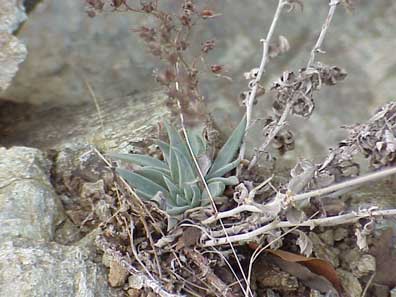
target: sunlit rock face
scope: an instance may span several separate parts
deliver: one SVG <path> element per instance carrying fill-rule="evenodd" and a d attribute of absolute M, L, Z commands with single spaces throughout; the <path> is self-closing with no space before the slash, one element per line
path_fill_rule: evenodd
<path fill-rule="evenodd" d="M 0 1 L 0 92 L 6 89 L 10 84 L 14 76 L 18 69 L 19 64 L 26 58 L 27 51 L 24 43 L 11 34 L 19 28 L 20 24 L 26 20 L 26 16 L 24 8 L 20 1 L 14 0 Z"/>

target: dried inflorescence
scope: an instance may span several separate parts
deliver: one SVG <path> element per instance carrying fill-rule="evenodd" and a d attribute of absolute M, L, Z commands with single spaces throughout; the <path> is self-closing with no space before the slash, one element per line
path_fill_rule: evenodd
<path fill-rule="evenodd" d="M 204 99 L 199 90 L 199 63 L 203 63 L 208 72 L 219 76 L 224 70 L 224 66 L 216 64 L 207 66 L 204 57 L 215 48 L 215 40 L 210 40 L 199 42 L 189 40 L 192 34 L 194 25 L 202 21 L 215 17 L 219 15 L 201 4 L 190 0 L 181 1 L 181 5 L 171 12 L 159 6 L 159 1 L 141 1 L 140 4 L 124 0 L 86 0 L 88 15 L 93 16 L 106 10 L 125 11 L 146 14 L 155 21 L 149 25 L 144 25 L 133 29 L 146 46 L 149 53 L 161 60 L 162 64 L 160 68 L 154 71 L 155 80 L 164 87 L 169 98 L 168 104 L 176 114 L 180 107 L 185 114 L 189 116 L 186 120 L 192 121 L 196 118 L 205 117 L 205 105 L 201 103 Z M 192 52 L 198 48 L 197 54 Z"/>
<path fill-rule="evenodd" d="M 349 145 L 355 146 L 365 157 L 369 159 L 370 165 L 375 168 L 394 165 L 396 164 L 396 102 L 391 102 L 380 108 L 375 114 L 367 123 L 354 126 L 350 130 Z"/>
<path fill-rule="evenodd" d="M 343 80 L 346 76 L 346 72 L 342 69 L 336 66 L 330 66 L 320 63 L 316 63 L 316 64 L 307 69 L 303 68 L 298 71 L 298 73 L 290 72 L 284 72 L 282 76 L 274 83 L 271 89 L 274 95 L 275 99 L 273 106 L 274 111 L 277 116 L 281 116 L 285 108 L 286 104 L 290 103 L 292 105 L 291 109 L 291 113 L 303 117 L 308 117 L 311 115 L 315 105 L 313 97 L 313 92 L 319 90 L 323 84 L 328 85 L 335 85 L 338 81 Z"/>
<path fill-rule="evenodd" d="M 360 166 L 357 160 L 356 156 L 360 154 L 369 160 L 369 165 L 374 168 L 377 169 L 387 166 L 392 166 L 396 164 L 396 102 L 390 102 L 379 109 L 367 123 L 359 124 L 348 127 L 349 135 L 346 139 L 340 141 L 337 148 L 330 149 L 330 153 L 324 161 L 318 165 L 316 173 L 309 188 L 322 188 L 349 178 L 355 177 L 360 175 Z"/>

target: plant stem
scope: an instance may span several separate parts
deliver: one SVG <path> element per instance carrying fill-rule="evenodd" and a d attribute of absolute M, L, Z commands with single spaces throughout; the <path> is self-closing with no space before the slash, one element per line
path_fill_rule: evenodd
<path fill-rule="evenodd" d="M 320 34 L 311 52 L 310 58 L 308 62 L 306 67 L 309 68 L 314 63 L 315 57 L 316 52 L 321 51 L 320 48 L 322 45 L 329 27 L 333 18 L 336 8 L 340 1 L 341 0 L 329 0 L 329 6 L 330 6 L 328 14 L 325 21 L 322 26 Z M 248 169 L 249 170 L 257 163 L 262 153 L 285 124 L 286 119 L 290 112 L 291 107 L 291 103 L 289 102 L 282 114 L 282 115 L 274 129 L 271 131 L 270 135 L 266 138 L 264 143 L 260 147 L 258 151 L 250 163 Z M 246 115 L 249 115 L 248 110 Z M 247 116 L 248 120 L 250 118 Z M 253 95 L 253 89 L 252 92 Z"/>
<path fill-rule="evenodd" d="M 205 241 L 202 246 L 207 247 L 222 245 L 231 242 L 244 242 L 248 241 L 253 240 L 259 236 L 268 232 L 272 230 L 280 228 L 301 227 L 309 227 L 312 229 L 318 226 L 336 226 L 341 224 L 345 224 L 354 223 L 363 218 L 373 217 L 390 216 L 396 216 L 396 209 L 389 209 L 387 210 L 379 210 L 369 211 L 358 213 L 353 212 L 348 214 L 340 215 L 326 218 L 314 219 L 308 220 L 298 224 L 293 223 L 286 221 L 277 222 L 275 221 L 262 227 L 247 233 L 231 236 L 226 239 L 225 237 Z"/>
<path fill-rule="evenodd" d="M 286 105 L 284 110 L 278 122 L 275 126 L 271 131 L 268 136 L 260 147 L 256 154 L 253 158 L 249 164 L 248 169 L 249 170 L 256 164 L 260 157 L 267 147 L 271 142 L 273 139 L 285 125 L 286 123 L 287 116 L 288 116 L 291 110 L 292 104 L 293 103 L 289 101 Z"/>
<path fill-rule="evenodd" d="M 311 66 L 315 59 L 315 56 L 316 52 L 319 52 L 322 45 L 327 32 L 330 25 L 336 9 L 336 7 L 340 2 L 340 0 L 330 0 L 329 3 L 330 8 L 329 9 L 328 15 L 322 27 L 320 34 L 316 43 L 314 47 L 311 51 L 311 55 L 307 65 L 307 69 Z"/>
<path fill-rule="evenodd" d="M 295 202 L 300 201 L 332 193 L 341 190 L 354 189 L 362 184 L 386 177 L 390 175 L 396 174 L 396 167 L 386 169 L 368 174 L 367 175 L 355 178 L 336 184 L 327 187 L 296 195 L 290 196 L 290 201 Z M 217 220 L 235 216 L 240 213 L 245 211 L 250 212 L 257 212 L 265 214 L 272 210 L 281 209 L 276 205 L 282 203 L 279 199 L 275 199 L 267 204 L 261 205 L 245 204 L 234 208 L 230 210 L 218 213 L 218 214 L 210 217 L 202 222 L 204 224 L 211 224 Z M 275 216 L 278 214 L 274 213 L 272 214 Z"/>
<path fill-rule="evenodd" d="M 309 192 L 296 195 L 291 197 L 294 202 L 299 201 L 311 198 L 320 196 L 343 189 L 347 188 L 361 185 L 368 182 L 383 178 L 390 175 L 396 174 L 396 167 L 390 168 L 375 172 L 369 174 L 336 184 L 320 189 L 314 190 Z"/>
<path fill-rule="evenodd" d="M 276 10 L 270 27 L 267 35 L 266 39 L 259 40 L 263 43 L 263 52 L 259 70 L 253 84 L 250 94 L 246 103 L 246 113 L 247 123 L 245 133 L 242 144 L 240 149 L 239 158 L 241 160 L 243 159 L 245 154 L 246 148 L 246 135 L 251 123 L 252 119 L 253 106 L 258 88 L 258 85 L 261 79 L 269 60 L 269 46 L 274 33 L 277 22 L 278 22 L 281 11 L 287 1 L 285 0 L 279 0 L 278 5 Z"/>

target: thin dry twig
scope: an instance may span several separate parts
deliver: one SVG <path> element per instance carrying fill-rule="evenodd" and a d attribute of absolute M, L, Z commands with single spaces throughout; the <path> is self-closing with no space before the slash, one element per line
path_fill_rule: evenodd
<path fill-rule="evenodd" d="M 140 259 L 135 246 L 134 243 L 134 232 L 135 226 L 133 221 L 131 218 L 129 229 L 128 231 L 130 239 L 130 244 L 133 256 L 134 256 L 136 260 L 141 266 L 145 272 L 150 278 L 150 279 L 154 280 L 154 277 L 144 264 Z M 128 225 L 125 218 L 124 219 L 126 226 Z"/>
<path fill-rule="evenodd" d="M 253 254 L 250 258 L 249 262 L 248 275 L 248 279 L 250 283 L 250 281 L 253 267 L 253 264 L 262 252 L 269 248 L 276 242 L 283 238 L 288 234 L 292 232 L 298 228 L 300 226 L 296 226 L 292 228 L 291 228 L 282 234 L 271 241 L 267 243 L 268 244 L 263 247 L 262 248 L 262 243 L 256 248 Z M 316 213 L 315 213 L 310 217 L 312 218 L 318 214 Z"/>
<path fill-rule="evenodd" d="M 260 147 L 257 153 L 253 158 L 249 164 L 248 169 L 248 170 L 252 169 L 255 164 L 257 164 L 257 162 L 260 156 L 275 137 L 284 126 L 285 126 L 287 117 L 289 114 L 291 110 L 292 104 L 292 102 L 288 102 L 286 105 L 284 110 L 282 114 L 277 123 L 266 138 L 264 142 Z"/>
<path fill-rule="evenodd" d="M 361 297 L 365 297 L 369 288 L 371 285 L 376 275 L 376 271 L 375 273 L 374 271 L 367 283 L 362 293 Z"/>
<path fill-rule="evenodd" d="M 259 40 L 263 43 L 263 52 L 259 70 L 256 77 L 253 82 L 249 97 L 246 103 L 246 117 L 247 123 L 245 132 L 245 136 L 242 143 L 239 154 L 239 158 L 241 161 L 244 157 L 246 149 L 246 134 L 250 126 L 252 119 L 252 115 L 253 107 L 260 80 L 261 79 L 269 60 L 269 49 L 270 43 L 274 33 L 276 25 L 279 19 L 280 14 L 283 8 L 287 2 L 286 0 L 279 0 L 278 5 L 276 10 L 270 27 L 267 35 L 266 39 Z"/>
<path fill-rule="evenodd" d="M 197 252 L 190 248 L 184 248 L 184 252 L 194 263 L 212 286 L 212 287 L 216 289 L 217 293 L 221 296 L 228 297 L 235 297 L 231 290 L 229 286 L 224 283 L 212 270 L 209 266 L 207 259 Z"/>
<path fill-rule="evenodd" d="M 102 132 L 103 135 L 102 135 L 105 139 L 105 130 L 103 117 L 101 109 L 99 103 L 98 99 L 91 85 L 88 80 L 84 79 L 84 81 L 91 97 L 94 102 L 95 107 L 98 115 L 98 119 L 99 119 Z"/>
<path fill-rule="evenodd" d="M 261 155 L 279 132 L 284 126 L 288 115 L 289 115 L 292 106 L 295 102 L 288 102 L 284 109 L 282 114 L 277 123 L 266 138 L 263 144 L 259 148 L 255 155 L 249 164 L 248 170 L 252 169 L 257 163 Z M 311 52 L 310 58 L 307 64 L 307 70 L 314 63 L 315 57 L 316 52 L 324 52 L 320 48 L 322 45 L 331 22 L 335 12 L 336 7 L 340 2 L 340 0 L 329 0 L 329 4 L 330 8 L 329 9 L 328 15 L 323 25 L 319 36 Z"/>
<path fill-rule="evenodd" d="M 367 174 L 368 175 L 358 177 L 336 184 L 323 188 L 300 194 L 291 197 L 294 202 L 305 200 L 310 198 L 317 197 L 334 192 L 340 190 L 350 188 L 354 188 L 363 184 L 383 178 L 391 175 L 396 174 L 396 167 L 386 169 L 382 170 Z"/>
<path fill-rule="evenodd" d="M 329 3 L 330 8 L 329 9 L 328 15 L 322 27 L 320 34 L 314 47 L 311 52 L 310 58 L 307 64 L 307 68 L 309 68 L 313 63 L 315 59 L 315 56 L 316 52 L 322 52 L 321 47 L 325 38 L 327 32 L 332 20 L 337 6 L 340 2 L 340 0 L 330 0 Z"/>
<path fill-rule="evenodd" d="M 390 168 L 368 174 L 364 176 L 358 177 L 336 184 L 323 188 L 315 190 L 300 194 L 289 196 L 290 203 L 292 203 L 332 193 L 341 190 L 354 189 L 358 186 L 370 182 L 395 174 L 396 174 L 396 167 Z M 227 211 L 221 212 L 206 219 L 202 223 L 207 225 L 213 223 L 218 219 L 222 219 L 235 216 L 242 212 L 246 211 L 251 212 L 264 213 L 271 209 L 275 209 L 277 204 L 283 203 L 281 200 L 273 200 L 273 201 L 263 205 L 257 204 L 245 204 Z M 274 214 L 275 216 L 278 214 Z"/>
<path fill-rule="evenodd" d="M 130 259 L 122 255 L 119 251 L 115 250 L 109 242 L 107 242 L 103 236 L 99 236 L 96 240 L 97 245 L 106 253 L 109 255 L 123 267 L 133 276 L 135 276 L 142 280 L 144 286 L 150 288 L 161 297 L 185 297 L 185 295 L 169 293 L 163 288 L 160 282 L 149 278 L 146 274 L 141 272 L 130 264 Z"/>
<path fill-rule="evenodd" d="M 204 247 L 209 247 L 221 245 L 228 243 L 227 239 L 232 242 L 244 242 L 254 240 L 258 236 L 262 234 L 266 233 L 272 230 L 280 228 L 286 228 L 298 226 L 301 227 L 309 227 L 313 229 L 318 226 L 337 226 L 337 225 L 354 223 L 358 221 L 363 218 L 375 217 L 396 216 L 396 209 L 390 209 L 386 210 L 373 210 L 361 211 L 360 213 L 354 212 L 347 214 L 324 218 L 307 220 L 301 223 L 292 223 L 287 221 L 283 221 L 279 222 L 275 221 L 262 227 L 250 232 L 233 236 L 229 236 L 228 239 L 224 238 L 219 238 L 205 241 L 202 245 Z"/>

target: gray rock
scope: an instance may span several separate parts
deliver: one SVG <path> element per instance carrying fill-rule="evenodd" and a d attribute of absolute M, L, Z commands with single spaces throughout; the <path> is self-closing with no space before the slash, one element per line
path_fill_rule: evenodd
<path fill-rule="evenodd" d="M 12 34 L 26 18 L 24 8 L 21 2 L 16 0 L 0 1 L 0 91 L 6 89 L 10 84 L 10 83 L 18 69 L 18 65 L 25 60 L 27 53 L 25 45 Z"/>
<path fill-rule="evenodd" d="M 76 225 L 68 218 L 67 217 L 63 223 L 62 221 L 62 224 L 56 228 L 55 234 L 54 241 L 60 244 L 67 245 L 74 243 L 79 240 L 83 238 L 80 228 Z"/>
<path fill-rule="evenodd" d="M 94 240 L 98 233 L 98 228 L 72 246 L 62 245 L 51 241 L 56 240 L 61 243 L 68 244 L 79 239 L 79 230 L 65 216 L 59 197 L 56 195 L 49 179 L 52 164 L 39 149 L 20 147 L 15 147 L 8 149 L 0 147 L 0 285 L 0 296 L 44 297 L 49 296 L 79 296 L 83 297 L 98 296 L 122 296 L 118 291 L 110 289 L 107 283 L 107 273 L 103 265 L 93 262 L 97 255 Z"/>
<path fill-rule="evenodd" d="M 131 28 L 138 23 L 127 14 L 108 14 L 102 17 L 90 19 L 84 11 L 84 1 L 51 1 L 45 0 L 38 4 L 35 9 L 29 15 L 29 22 L 19 31 L 19 37 L 27 44 L 29 51 L 29 56 L 21 68 L 22 72 L 18 75 L 12 88 L 7 92 L 6 97 L 18 102 L 51 103 L 75 104 L 91 100 L 85 84 L 84 80 L 91 82 L 96 93 L 105 98 L 123 96 L 131 93 L 137 89 L 142 90 L 141 86 L 148 87 L 152 69 L 151 64 L 144 54 L 143 46 L 131 41 Z"/>
<path fill-rule="evenodd" d="M 113 287 L 119 287 L 124 285 L 126 280 L 127 280 L 129 273 L 123 266 L 114 260 L 110 262 L 110 270 L 108 278 L 110 286 Z"/>
<path fill-rule="evenodd" d="M 351 267 L 352 272 L 356 277 L 360 278 L 360 277 L 372 274 L 376 269 L 376 260 L 374 256 L 368 254 L 364 254 L 366 255 L 363 255 L 356 261 L 351 262 Z"/>
<path fill-rule="evenodd" d="M 311 239 L 313 246 L 313 250 L 315 254 L 316 257 L 327 261 L 331 263 L 333 267 L 338 267 L 339 265 L 339 257 L 338 259 L 339 250 L 335 248 L 324 243 L 316 233 L 312 232 L 309 233 L 309 238 Z"/>
<path fill-rule="evenodd" d="M 1 1 L 0 6 L 0 31 L 5 32 L 12 33 L 18 29 L 21 23 L 25 21 L 26 19 L 25 9 L 21 1 L 15 0 L 8 0 L 6 1 Z"/>
<path fill-rule="evenodd" d="M 347 237 L 348 233 L 348 230 L 347 229 L 342 227 L 339 227 L 334 230 L 334 240 L 336 241 L 340 241 Z"/>
<path fill-rule="evenodd" d="M 346 296 L 361 296 L 363 290 L 361 285 L 358 279 L 351 273 L 345 270 L 341 269 L 337 269 L 337 273 L 341 281 L 343 287 L 348 295 Z"/>
<path fill-rule="evenodd" d="M 30 240 L 19 239 L 17 240 L 3 242 L 0 247 L 0 295 L 12 297 L 38 297 L 51 296 L 102 297 L 115 296 L 116 291 L 110 289 L 107 283 L 106 275 L 104 267 L 93 262 L 89 258 L 89 253 L 83 248 L 72 246 L 64 246 L 54 243 L 43 243 L 33 242 Z"/>
<path fill-rule="evenodd" d="M 58 197 L 55 193 L 49 180 L 49 175 L 50 163 L 39 150 L 31 148 L 19 147 L 14 147 L 10 149 L 0 148 L 0 239 L 20 237 L 37 240 L 44 240 L 48 241 L 53 239 L 56 226 L 64 219 L 63 208 Z"/>
<path fill-rule="evenodd" d="M 1 144 L 6 146 L 19 145 L 33 146 L 44 150 L 49 149 L 64 150 L 69 149 L 74 150 L 89 143 L 102 151 L 110 151 L 114 150 L 126 152 L 133 150 L 147 140 L 148 136 L 152 136 L 159 122 L 170 116 L 170 111 L 165 105 L 165 98 L 163 92 L 151 92 L 115 98 L 99 100 L 100 113 L 92 101 L 73 106 L 53 107 L 46 105 L 39 106 L 25 105 L 17 105 L 10 103 L 5 103 L 0 109 L 0 134 L 4 133 L 0 140 Z"/>

